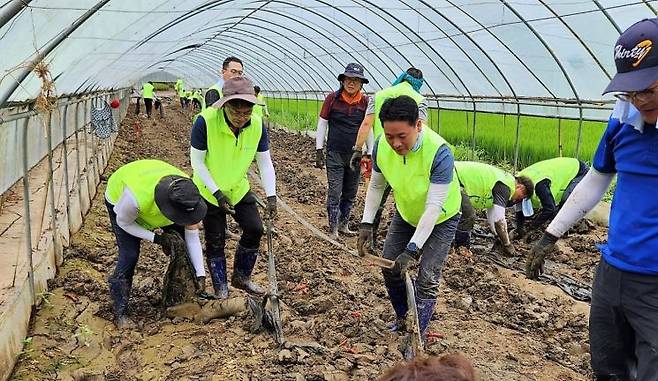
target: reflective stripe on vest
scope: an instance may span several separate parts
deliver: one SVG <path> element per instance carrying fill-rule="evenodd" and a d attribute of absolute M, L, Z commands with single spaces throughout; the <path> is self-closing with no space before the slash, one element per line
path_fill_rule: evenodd
<path fill-rule="evenodd" d="M 153 99 L 154 86 L 149 83 L 144 83 L 143 86 L 142 97 L 145 99 Z"/>
<path fill-rule="evenodd" d="M 412 86 L 407 82 L 405 81 L 397 85 L 386 88 L 377 92 L 374 97 L 375 107 L 373 130 L 374 138 L 377 139 L 383 132 L 383 127 L 379 118 L 379 114 L 382 106 L 385 101 L 390 98 L 394 98 L 402 95 L 406 95 L 412 97 L 418 105 L 425 99 L 422 95 L 415 91 Z"/>
<path fill-rule="evenodd" d="M 510 200 L 513 195 L 515 188 L 515 180 L 514 176 L 497 167 L 485 163 L 466 161 L 456 161 L 455 167 L 460 183 L 466 193 L 469 197 L 471 203 L 476 210 L 493 208 L 493 189 L 496 183 L 500 181 L 510 189 Z"/>
<path fill-rule="evenodd" d="M 433 131 L 429 129 L 424 129 L 421 145 L 418 151 L 410 152 L 404 157 L 397 154 L 383 137 L 379 139 L 376 158 L 378 166 L 394 192 L 395 202 L 396 207 L 403 220 L 416 227 L 425 210 L 425 206 L 430 183 L 431 168 L 436 154 L 440 147 L 447 144 L 445 140 Z M 461 204 L 461 198 L 457 176 L 455 175 L 449 187 L 448 195 L 442 207 L 442 211 L 435 224 L 439 224 L 459 213 Z"/>
<path fill-rule="evenodd" d="M 250 126 L 240 129 L 237 139 L 225 120 L 223 109 L 209 107 L 200 113 L 206 122 L 207 140 L 207 150 L 205 158 L 205 163 L 214 181 L 221 191 L 234 206 L 241 201 L 250 188 L 246 175 L 250 165 L 254 159 L 262 133 L 262 120 L 257 116 L 252 115 Z M 199 189 L 202 196 L 213 205 L 217 205 L 217 201 L 210 190 L 205 186 L 199 176 L 195 174 L 193 180 Z"/>
<path fill-rule="evenodd" d="M 106 192 L 108 201 L 114 205 L 118 202 L 126 186 L 131 191 L 137 201 L 139 212 L 136 222 L 141 226 L 147 229 L 151 230 L 173 224 L 173 222 L 165 217 L 160 211 L 155 201 L 155 187 L 163 177 L 174 175 L 188 177 L 183 171 L 165 162 L 158 160 L 139 160 L 124 165 L 115 171 L 108 179 Z"/>
<path fill-rule="evenodd" d="M 538 162 L 530 166 L 519 172 L 518 176 L 525 176 L 531 179 L 534 185 L 547 178 L 550 182 L 550 190 L 556 204 L 560 205 L 564 192 L 569 184 L 576 176 L 580 168 L 580 164 L 578 160 L 574 158 L 555 158 Z M 535 192 L 531 199 L 534 208 L 541 208 L 541 203 Z"/>

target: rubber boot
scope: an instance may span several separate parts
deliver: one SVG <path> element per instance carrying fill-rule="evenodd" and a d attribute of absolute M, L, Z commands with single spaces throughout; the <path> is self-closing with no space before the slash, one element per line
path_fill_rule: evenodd
<path fill-rule="evenodd" d="M 133 324 L 127 316 L 127 309 L 131 288 L 131 283 L 128 279 L 122 278 L 111 278 L 109 281 L 110 295 L 112 299 L 113 306 L 114 320 L 115 324 L 119 329 L 128 328 Z"/>
<path fill-rule="evenodd" d="M 350 230 L 348 225 L 348 221 L 346 220 L 341 220 L 338 225 L 337 229 L 339 233 L 343 234 L 350 237 L 356 236 L 357 232 Z"/>
<path fill-rule="evenodd" d="M 251 275 L 257 259 L 258 253 L 258 249 L 247 249 L 238 244 L 236 250 L 234 261 L 234 268 L 231 283 L 234 287 L 242 289 L 250 293 L 262 295 L 266 292 L 251 280 Z"/>
<path fill-rule="evenodd" d="M 391 327 L 391 331 L 400 332 L 406 331 L 406 317 L 408 309 L 407 301 L 406 288 L 404 284 L 400 279 L 399 281 L 393 280 L 387 280 L 385 277 L 385 286 L 389 296 L 389 298 L 396 315 L 396 320 Z"/>
<path fill-rule="evenodd" d="M 416 296 L 416 305 L 418 313 L 418 320 L 419 328 L 423 342 L 426 342 L 427 331 L 434 309 L 436 303 L 436 299 L 421 299 Z"/>
<path fill-rule="evenodd" d="M 470 231 L 466 231 L 457 229 L 455 235 L 454 243 L 455 251 L 459 254 L 463 256 L 469 257 L 473 256 L 470 250 Z"/>
<path fill-rule="evenodd" d="M 327 206 L 328 220 L 329 229 L 330 233 L 332 239 L 338 239 L 339 225 L 339 207 Z"/>
<path fill-rule="evenodd" d="M 207 263 L 211 278 L 214 289 L 214 296 L 219 299 L 228 299 L 227 271 L 226 266 L 226 256 L 219 256 L 217 257 L 207 258 Z"/>

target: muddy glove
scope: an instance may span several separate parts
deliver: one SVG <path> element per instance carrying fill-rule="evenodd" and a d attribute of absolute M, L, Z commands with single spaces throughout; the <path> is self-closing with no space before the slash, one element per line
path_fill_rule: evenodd
<path fill-rule="evenodd" d="M 226 214 L 235 215 L 235 211 L 233 206 L 231 204 L 227 197 L 219 190 L 217 190 L 213 195 L 216 199 L 218 203 L 218 206 L 221 211 Z"/>
<path fill-rule="evenodd" d="M 369 180 L 371 178 L 372 170 L 372 160 L 370 156 L 371 155 L 364 155 L 361 160 L 360 163 L 361 171 L 362 175 L 365 180 Z"/>
<path fill-rule="evenodd" d="M 268 196 L 267 199 L 267 203 L 266 210 L 268 214 L 269 218 L 273 219 L 276 217 L 277 213 L 277 197 L 275 196 Z"/>
<path fill-rule="evenodd" d="M 359 170 L 362 156 L 362 152 L 361 148 L 353 147 L 353 152 L 350 161 L 350 166 L 353 171 L 355 171 Z"/>
<path fill-rule="evenodd" d="M 537 242 L 535 244 L 530 251 L 526 260 L 526 276 L 531 279 L 537 279 L 544 271 L 545 256 L 552 251 L 558 238 L 547 232 L 545 232 L 541 239 Z"/>
<path fill-rule="evenodd" d="M 371 242 L 373 238 L 373 225 L 370 223 L 361 223 L 359 230 L 357 245 L 358 253 L 362 257 L 368 254 L 372 255 Z"/>
<path fill-rule="evenodd" d="M 394 266 L 391 271 L 395 274 L 403 274 L 407 272 L 409 268 L 415 264 L 419 255 L 418 250 L 416 244 L 410 243 L 404 251 L 404 252 L 397 257 Z"/>
<path fill-rule="evenodd" d="M 175 233 L 165 232 L 161 234 L 155 234 L 153 242 L 158 245 L 161 246 L 163 251 L 166 256 L 170 256 L 173 246 L 173 240 L 176 238 Z"/>
<path fill-rule="evenodd" d="M 507 225 L 505 220 L 501 220 L 494 223 L 494 227 L 497 235 L 502 245 L 503 249 L 503 253 L 508 256 L 516 256 L 516 252 L 514 248 L 511 244 L 507 229 Z"/>
<path fill-rule="evenodd" d="M 325 164 L 324 151 L 321 147 L 320 149 L 316 149 L 316 153 L 315 164 L 316 168 L 322 169 L 323 168 Z"/>

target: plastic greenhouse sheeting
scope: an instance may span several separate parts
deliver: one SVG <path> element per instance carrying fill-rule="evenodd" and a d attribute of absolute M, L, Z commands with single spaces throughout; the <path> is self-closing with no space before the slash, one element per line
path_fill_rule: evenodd
<path fill-rule="evenodd" d="M 602 90 L 613 73 L 612 47 L 621 30 L 644 17 L 655 17 L 658 0 L 458 0 L 421 1 L 411 0 L 378 2 L 367 0 L 302 1 L 298 0 L 256 1 L 234 0 L 110 0 L 29 0 L 10 1 L 2 0 L 0 34 L 1 68 L 0 99 L 11 89 L 24 63 L 46 49 L 78 19 L 89 16 L 83 23 L 49 52 L 46 59 L 60 94 L 129 86 L 151 72 L 163 70 L 183 78 L 193 87 L 206 87 L 218 81 L 218 69 L 226 56 L 235 55 L 243 59 L 247 75 L 266 90 L 305 91 L 326 91 L 336 86 L 335 78 L 347 62 L 356 61 L 363 64 L 371 81 L 365 90 L 375 91 L 388 85 L 401 70 L 413 65 L 423 70 L 427 81 L 426 94 L 471 97 L 513 98 L 536 97 L 555 99 L 600 100 Z M 10 96 L 8 100 L 19 101 L 36 97 L 40 82 L 31 74 Z M 7 15 L 16 3 L 23 4 L 22 9 L 10 19 Z"/>

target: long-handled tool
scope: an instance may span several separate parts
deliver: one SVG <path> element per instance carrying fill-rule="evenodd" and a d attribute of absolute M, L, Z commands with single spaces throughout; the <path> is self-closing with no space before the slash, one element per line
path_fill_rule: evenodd
<path fill-rule="evenodd" d="M 268 260 L 267 271 L 269 286 L 269 291 L 264 297 L 262 303 L 263 310 L 265 311 L 263 319 L 266 326 L 272 330 L 278 344 L 284 344 L 281 313 L 276 275 L 275 255 L 273 251 L 273 224 L 271 216 L 268 215 L 266 219 L 267 250 L 268 254 Z M 265 208 L 265 204 L 259 199 L 257 199 L 258 204 Z"/>
<path fill-rule="evenodd" d="M 415 291 L 414 284 L 409 272 L 404 272 L 404 278 L 406 287 L 408 311 L 406 318 L 407 320 L 407 326 L 410 327 L 404 354 L 407 359 L 410 359 L 422 353 L 424 349 L 418 317 L 418 312 L 416 304 Z M 366 254 L 364 257 L 365 260 L 380 267 L 390 269 L 394 267 L 395 262 L 375 255 Z"/>

